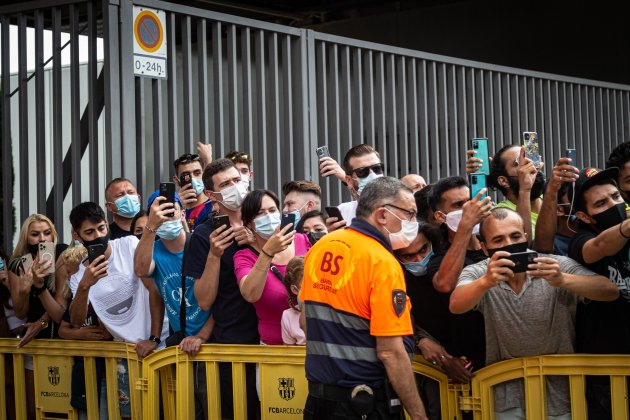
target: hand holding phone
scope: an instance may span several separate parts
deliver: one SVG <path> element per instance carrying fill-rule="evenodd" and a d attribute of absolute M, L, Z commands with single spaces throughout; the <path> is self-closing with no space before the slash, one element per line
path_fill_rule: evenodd
<path fill-rule="evenodd" d="M 528 265 L 534 263 L 534 258 L 537 258 L 538 253 L 534 251 L 524 251 L 526 252 L 513 253 L 509 256 L 504 258 L 512 261 L 515 265 L 511 269 L 513 273 L 522 273 L 528 271 Z"/>
<path fill-rule="evenodd" d="M 474 152 L 474 155 L 469 158 L 473 162 L 478 162 L 471 159 L 478 159 L 482 162 L 477 163 L 477 169 L 471 168 L 474 171 L 471 173 L 489 175 L 489 161 L 488 142 L 488 138 L 474 138 L 471 142 L 471 148 Z"/>
<path fill-rule="evenodd" d="M 541 170 L 544 165 L 540 153 L 538 136 L 537 132 L 523 132 L 523 146 L 525 149 L 525 156 L 531 160 L 534 165 L 536 169 Z"/>
<path fill-rule="evenodd" d="M 344 220 L 340 211 L 338 207 L 325 207 L 325 210 L 329 218 L 333 217 L 337 218 L 337 222 Z"/>
<path fill-rule="evenodd" d="M 218 215 L 213 217 L 213 226 L 215 230 L 219 228 L 221 226 L 225 226 L 225 227 L 224 231 L 230 228 L 230 225 L 229 216 L 225 215 Z"/>
<path fill-rule="evenodd" d="M 47 262 L 51 264 L 49 268 L 42 274 L 49 275 L 55 273 L 55 247 L 54 243 L 50 242 L 44 242 L 38 244 L 38 254 L 40 263 Z"/>
<path fill-rule="evenodd" d="M 319 160 L 325 157 L 329 157 L 330 156 L 329 151 L 327 146 L 321 146 L 316 149 L 316 154 Z"/>
<path fill-rule="evenodd" d="M 88 260 L 90 264 L 97 258 L 100 256 L 105 254 L 105 247 L 101 244 L 96 244 L 94 245 L 90 245 L 87 247 L 88 255 Z"/>
<path fill-rule="evenodd" d="M 160 196 L 165 197 L 165 201 L 170 203 L 175 204 L 175 184 L 172 182 L 161 182 L 160 185 Z M 164 215 L 169 218 L 174 216 L 174 212 L 172 212 Z"/>
<path fill-rule="evenodd" d="M 482 174 L 470 174 L 470 199 L 474 199 L 481 190 L 485 189 L 486 191 L 479 199 L 479 202 L 487 197 L 487 196 L 486 175 Z"/>
<path fill-rule="evenodd" d="M 179 180 L 179 185 L 180 189 L 181 189 L 188 185 L 192 183 L 192 176 L 190 172 L 184 172 L 180 175 Z"/>

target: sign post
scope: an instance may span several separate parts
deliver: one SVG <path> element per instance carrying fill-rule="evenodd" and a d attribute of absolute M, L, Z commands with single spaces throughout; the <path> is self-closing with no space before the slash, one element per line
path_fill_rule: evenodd
<path fill-rule="evenodd" d="M 134 6 L 133 10 L 134 18 L 133 30 L 134 46 L 134 75 L 145 77 L 167 79 L 167 54 L 165 30 L 165 12 L 160 10 L 144 8 L 145 7 Z"/>

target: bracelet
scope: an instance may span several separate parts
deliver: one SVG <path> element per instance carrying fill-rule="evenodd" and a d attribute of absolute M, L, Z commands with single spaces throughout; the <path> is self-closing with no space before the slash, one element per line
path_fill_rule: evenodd
<path fill-rule="evenodd" d="M 622 228 L 623 222 L 619 224 L 619 231 L 622 237 L 624 237 L 626 239 L 630 239 L 630 236 L 627 236 L 623 233 Z"/>
<path fill-rule="evenodd" d="M 158 337 L 151 335 L 150 336 L 148 339 L 150 341 L 154 342 L 159 345 L 161 343 L 161 339 Z"/>
<path fill-rule="evenodd" d="M 273 259 L 274 257 L 275 256 L 271 255 L 265 251 L 263 250 L 265 249 L 261 249 L 261 252 L 270 258 Z"/>
<path fill-rule="evenodd" d="M 152 233 L 157 234 L 157 230 L 155 229 L 150 228 L 147 223 L 147 225 L 144 226 L 144 229 Z"/>
<path fill-rule="evenodd" d="M 47 290 L 47 288 L 45 284 L 41 287 L 31 286 L 31 294 L 32 296 L 37 298 L 38 297 Z"/>

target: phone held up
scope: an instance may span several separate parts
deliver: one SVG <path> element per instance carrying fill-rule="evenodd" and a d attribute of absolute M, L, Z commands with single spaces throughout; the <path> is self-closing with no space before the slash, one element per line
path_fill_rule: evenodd
<path fill-rule="evenodd" d="M 527 271 L 529 264 L 534 264 L 534 259 L 538 257 L 538 253 L 534 251 L 527 251 L 525 252 L 513 253 L 509 256 L 504 258 L 514 262 L 515 266 L 510 269 L 515 273 L 521 273 Z"/>
<path fill-rule="evenodd" d="M 316 154 L 319 160 L 325 157 L 329 157 L 330 156 L 329 151 L 327 146 L 321 146 L 316 149 Z"/>
<path fill-rule="evenodd" d="M 225 226 L 226 227 L 224 231 L 230 228 L 230 225 L 229 216 L 225 215 L 218 215 L 213 217 L 213 225 L 215 229 L 217 229 L 221 226 Z"/>
<path fill-rule="evenodd" d="M 50 242 L 43 242 L 39 244 L 39 250 L 38 254 L 39 256 L 40 262 L 46 261 L 51 263 L 51 265 L 44 274 L 47 275 L 54 274 L 55 270 L 55 247 L 54 243 Z"/>
<path fill-rule="evenodd" d="M 175 202 L 175 184 L 172 182 L 161 182 L 160 185 L 159 191 L 160 196 L 162 196 L 166 198 L 165 202 L 168 202 L 174 204 Z M 166 217 L 173 217 L 175 212 L 170 212 L 172 213 L 166 214 Z"/>
<path fill-rule="evenodd" d="M 483 200 L 487 195 L 486 179 L 486 175 L 482 174 L 470 174 L 470 189 L 471 199 L 473 199 L 482 189 L 486 188 L 486 192 L 481 196 L 480 200 Z"/>
<path fill-rule="evenodd" d="M 290 214 L 285 214 L 283 213 L 281 218 L 281 222 L 280 229 L 281 230 L 285 228 L 285 226 L 290 225 L 291 227 L 284 233 L 287 234 L 294 229 L 295 219 L 295 214 L 289 213 Z"/>
<path fill-rule="evenodd" d="M 523 132 L 523 146 L 525 149 L 525 156 L 531 160 L 535 168 L 539 170 L 543 168 L 543 164 L 540 152 L 538 136 L 537 132 Z"/>
<path fill-rule="evenodd" d="M 87 248 L 88 254 L 88 259 L 89 263 L 91 263 L 97 258 L 100 256 L 105 254 L 105 247 L 101 244 L 97 244 L 93 245 L 89 245 Z"/>
<path fill-rule="evenodd" d="M 337 222 L 344 220 L 342 216 L 341 211 L 336 207 L 325 207 L 325 210 L 329 218 L 333 217 L 337 218 Z"/>
<path fill-rule="evenodd" d="M 475 153 L 474 157 L 482 160 L 481 165 L 475 174 L 482 174 L 489 175 L 489 161 L 488 142 L 488 138 L 474 138 L 471 142 L 472 149 Z"/>

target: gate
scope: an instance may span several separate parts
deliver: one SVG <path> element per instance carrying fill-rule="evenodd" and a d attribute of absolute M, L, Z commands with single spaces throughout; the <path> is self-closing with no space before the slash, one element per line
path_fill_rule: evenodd
<path fill-rule="evenodd" d="M 521 131 L 539 131 L 543 156 L 549 167 L 568 148 L 578 148 L 578 164 L 602 167 L 613 146 L 629 138 L 630 90 L 628 86 L 527 71 L 388 46 L 253 20 L 156 0 L 57 0 L 35 1 L 0 7 L 1 66 L 2 216 L 4 242 L 9 249 L 21 221 L 35 211 L 51 216 L 64 241 L 69 241 L 67 216 L 73 206 L 88 199 L 104 204 L 104 185 L 118 175 L 130 178 L 146 198 L 160 181 L 171 179 L 173 159 L 185 152 L 192 152 L 197 139 L 213 144 L 215 158 L 235 149 L 252 154 L 254 174 L 253 187 L 265 187 L 278 192 L 284 180 L 306 178 L 320 183 L 314 147 L 328 143 L 332 156 L 341 161 L 348 147 L 365 141 L 381 151 L 388 175 L 400 177 L 410 172 L 421 173 L 430 183 L 444 176 L 463 173 L 466 146 L 470 138 L 488 136 L 491 154 L 506 144 L 520 141 Z M 133 5 L 165 10 L 168 54 L 168 81 L 133 76 Z M 338 181 L 321 179 L 325 205 L 349 199 L 349 194 Z M 27 48 L 30 34 L 34 35 L 34 49 Z M 18 66 L 12 75 L 11 62 L 15 55 Z M 62 64 L 65 53 L 69 55 L 68 64 Z"/>

